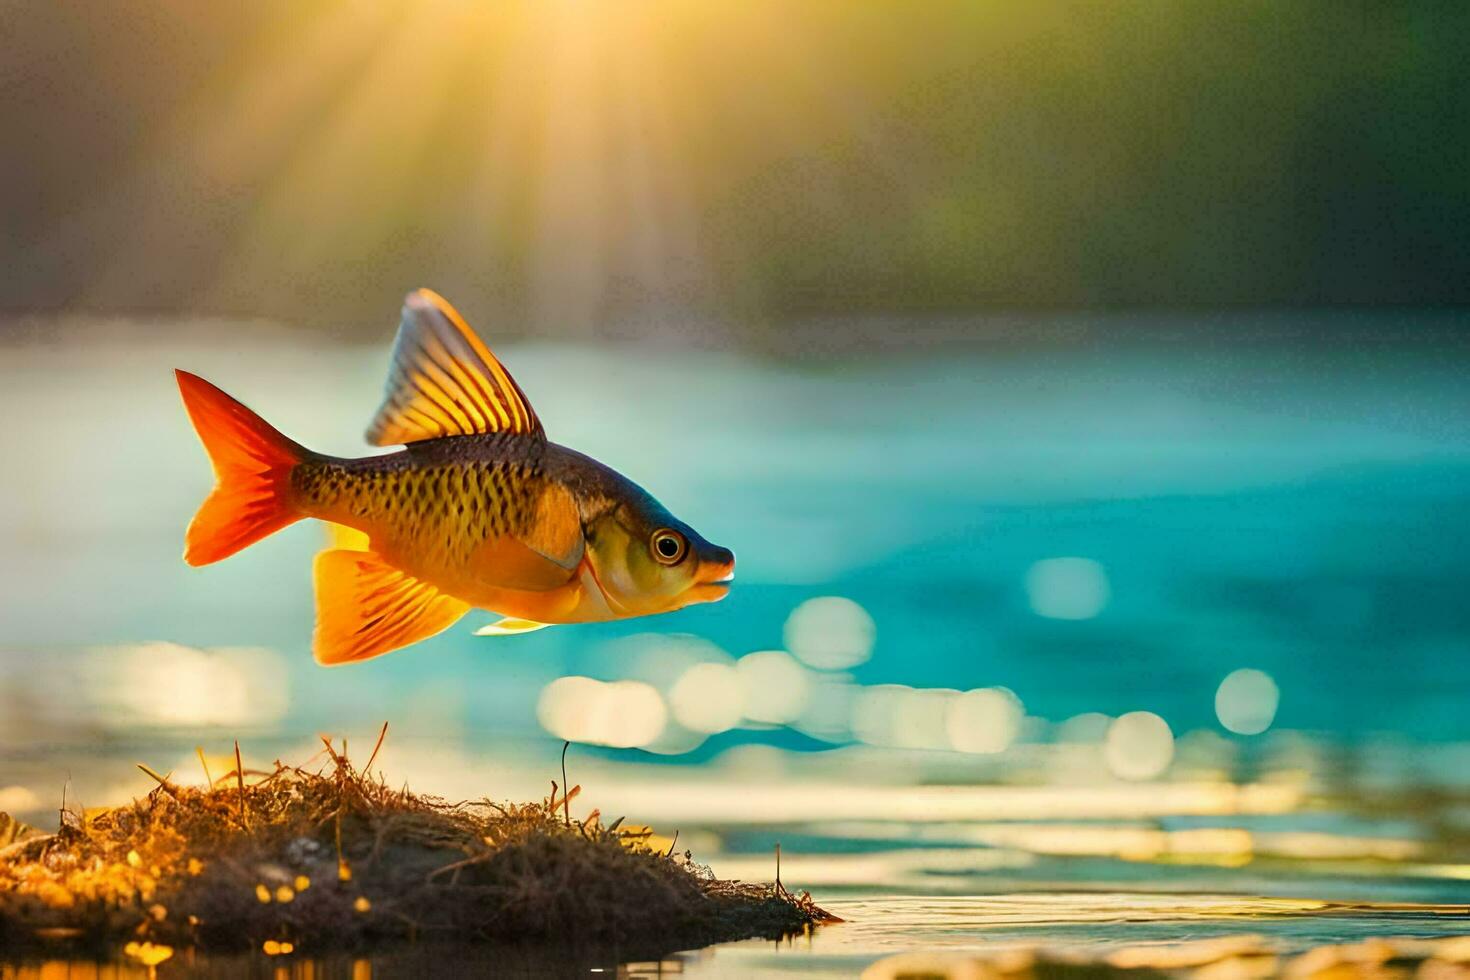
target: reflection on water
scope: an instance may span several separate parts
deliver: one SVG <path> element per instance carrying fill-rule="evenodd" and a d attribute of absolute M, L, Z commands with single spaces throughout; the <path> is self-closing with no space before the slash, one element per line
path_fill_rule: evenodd
<path fill-rule="evenodd" d="M 1034 954 L 1061 961 L 1103 963 L 1122 968 L 1156 967 L 1166 969 L 1197 967 L 1238 955 L 1296 955 L 1319 947 L 1383 938 L 1433 939 L 1466 935 L 1470 907 L 1355 904 L 1218 895 L 1162 895 L 1143 893 L 1061 893 L 960 897 L 886 896 L 846 900 L 831 907 L 848 921 L 788 940 L 733 943 L 649 960 L 620 956 L 615 952 L 580 954 L 573 950 L 447 948 L 433 945 L 406 946 L 369 955 L 314 957 L 304 950 L 295 955 L 201 955 L 186 950 L 157 969 L 157 976 L 328 978 L 363 980 L 405 977 L 493 975 L 503 977 L 614 977 L 629 980 L 674 976 L 711 980 L 746 977 L 849 977 L 899 951 L 917 949 L 940 955 L 929 962 L 955 963 L 962 954 L 1009 957 L 1023 976 Z M 63 980 L 149 977 L 146 967 L 125 962 L 103 964 L 58 960 L 0 965 L 0 980 Z M 1404 946 L 1420 959 L 1435 951 Z M 1456 949 L 1456 962 L 1463 961 L 1470 950 Z"/>
<path fill-rule="evenodd" d="M 0 809 L 49 827 L 63 791 L 86 806 L 117 802 L 151 788 L 137 760 L 189 783 L 239 736 L 249 765 L 309 759 L 323 730 L 369 746 L 385 719 L 392 731 L 379 762 L 386 779 L 452 798 L 540 798 L 559 771 L 560 736 L 577 741 L 569 761 L 587 806 L 673 831 L 723 876 L 770 879 L 778 839 L 787 884 L 814 888 L 853 922 L 783 948 L 744 944 L 670 962 L 697 976 L 741 975 L 744 968 L 850 971 L 886 948 L 999 941 L 1026 929 L 1066 941 L 1110 938 L 1121 925 L 1086 915 L 1126 909 L 1129 935 L 1183 935 L 1237 927 L 1220 894 L 1285 896 L 1308 903 L 1300 915 L 1269 912 L 1271 933 L 1304 941 L 1450 926 L 1410 911 L 1344 914 L 1311 902 L 1456 903 L 1470 874 L 1470 606 L 1462 600 L 1470 568 L 1470 374 L 1435 352 L 1118 349 L 784 367 L 706 355 L 542 348 L 504 352 L 552 435 L 647 483 L 675 512 L 740 553 L 740 580 L 729 600 L 662 618 L 482 639 L 466 624 L 410 652 L 331 672 L 311 664 L 309 568 L 321 531 L 304 524 L 203 572 L 179 561 L 181 531 L 211 481 L 167 371 L 175 364 L 205 373 L 313 449 L 351 455 L 379 389 L 385 349 L 311 348 L 260 331 L 220 338 L 191 332 L 103 346 L 78 335 L 3 351 L 0 405 L 12 419 L 47 404 L 46 426 L 14 427 L 6 450 L 18 465 L 0 483 Z M 693 413 L 671 376 L 696 379 L 705 412 Z"/>

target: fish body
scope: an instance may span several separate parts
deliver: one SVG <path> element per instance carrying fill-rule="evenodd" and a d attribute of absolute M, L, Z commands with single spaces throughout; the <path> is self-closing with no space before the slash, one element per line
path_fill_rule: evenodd
<path fill-rule="evenodd" d="M 447 302 L 425 289 L 406 300 L 385 403 L 369 431 L 371 441 L 405 443 L 398 452 L 349 460 L 315 453 L 286 438 L 245 407 L 198 376 L 177 372 L 184 402 L 214 464 L 219 483 L 187 531 L 185 557 L 192 565 L 214 562 L 297 520 L 312 517 L 359 532 L 356 544 L 329 548 L 316 558 L 317 626 L 313 647 L 320 663 L 362 660 L 412 643 L 445 629 L 471 608 L 489 609 L 507 618 L 489 632 L 520 632 L 552 624 L 598 621 L 653 614 L 725 596 L 735 560 L 728 550 L 709 543 L 631 480 L 582 453 L 549 441 L 521 390 Z"/>
<path fill-rule="evenodd" d="M 399 568 L 474 606 L 517 618 L 549 624 L 620 619 L 638 605 L 636 596 L 622 601 L 596 586 L 592 564 L 583 560 L 587 538 L 626 501 L 633 501 L 661 527 L 676 527 L 680 523 L 643 489 L 594 459 L 555 443 L 494 434 L 436 439 L 388 455 L 351 459 L 318 458 L 301 463 L 292 473 L 292 496 L 301 513 L 360 531 L 368 537 L 374 551 Z M 553 561 L 545 561 L 537 550 L 529 561 L 518 561 L 519 543 L 542 541 L 555 549 L 553 523 L 565 518 L 568 501 L 582 530 L 582 548 L 574 541 Z M 720 598 L 726 588 L 719 584 L 699 597 Z"/>

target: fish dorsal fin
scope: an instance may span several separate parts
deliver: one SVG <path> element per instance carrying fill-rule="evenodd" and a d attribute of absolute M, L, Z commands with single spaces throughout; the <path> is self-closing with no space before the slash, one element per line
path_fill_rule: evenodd
<path fill-rule="evenodd" d="M 374 552 L 331 548 L 318 554 L 313 567 L 318 615 L 312 650 L 317 661 L 326 666 L 369 659 L 426 639 L 450 627 L 468 611 L 470 605 L 396 569 Z"/>
<path fill-rule="evenodd" d="M 512 617 L 508 617 L 482 627 L 475 631 L 475 636 L 495 636 L 512 635 L 534 631 L 546 628 L 549 624 Z"/>
<path fill-rule="evenodd" d="M 408 295 L 404 303 L 383 403 L 365 435 L 371 444 L 383 446 L 410 443 L 447 436 L 507 432 L 544 439 L 543 427 L 519 386 L 451 304 L 429 289 L 420 289 Z"/>

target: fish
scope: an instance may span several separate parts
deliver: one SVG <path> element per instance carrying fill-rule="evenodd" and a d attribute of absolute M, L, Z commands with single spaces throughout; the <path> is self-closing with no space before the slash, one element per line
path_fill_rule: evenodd
<path fill-rule="evenodd" d="M 404 302 L 382 403 L 365 434 L 370 445 L 404 447 L 392 453 L 344 459 L 312 451 L 293 441 L 215 385 L 185 370 L 174 371 L 185 408 L 212 464 L 217 483 L 186 529 L 184 559 L 191 567 L 213 564 L 304 518 L 325 522 L 335 531 L 313 562 L 316 619 L 311 650 L 318 663 L 329 666 L 362 661 L 418 643 L 451 627 L 474 608 L 503 617 L 480 631 L 483 635 L 518 635 L 551 625 L 596 622 L 660 614 L 726 597 L 734 577 L 735 556 L 671 514 L 654 496 L 606 464 L 550 440 L 523 390 L 455 308 L 431 289 L 417 289 Z"/>

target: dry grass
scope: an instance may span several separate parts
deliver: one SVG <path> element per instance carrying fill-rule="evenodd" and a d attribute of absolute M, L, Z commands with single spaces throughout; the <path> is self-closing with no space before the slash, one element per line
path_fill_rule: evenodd
<path fill-rule="evenodd" d="M 206 790 L 180 786 L 146 768 L 160 785 L 128 806 L 79 813 L 64 810 L 61 830 L 0 848 L 0 946 L 15 948 L 60 941 L 113 950 L 128 942 L 222 950 L 288 945 L 302 952 L 364 947 L 401 940 L 623 948 L 655 953 L 739 938 L 791 934 L 828 919 L 807 895 L 793 896 L 781 886 L 719 881 L 687 855 L 664 850 L 649 833 L 572 816 L 569 802 L 578 789 L 528 804 L 452 803 L 395 789 L 366 777 L 327 741 L 327 760 L 319 771 L 281 764 L 268 773 L 230 772 Z"/>

